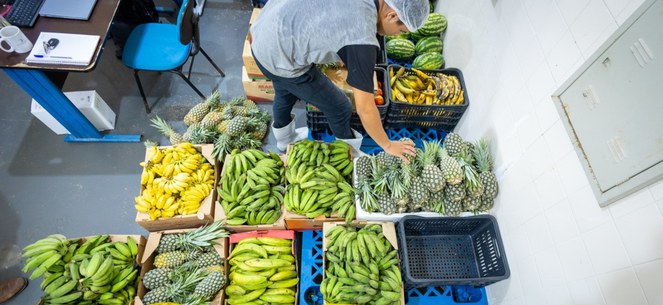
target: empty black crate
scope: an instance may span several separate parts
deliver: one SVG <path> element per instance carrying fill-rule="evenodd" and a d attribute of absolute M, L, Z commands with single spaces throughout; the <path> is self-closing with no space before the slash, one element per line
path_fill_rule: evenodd
<path fill-rule="evenodd" d="M 402 261 L 403 277 L 407 288 L 415 288 L 429 286 L 458 285 L 468 285 L 478 287 L 486 286 L 509 277 L 510 273 L 496 219 L 489 215 L 481 215 L 469 217 L 435 217 L 427 218 L 416 216 L 406 216 L 401 219 L 398 225 L 398 235 Z"/>
<path fill-rule="evenodd" d="M 306 106 L 307 113 L 307 126 L 312 131 L 317 132 L 329 130 L 329 125 L 325 114 L 316 109 L 312 108 L 310 104 Z M 390 90 L 386 90 L 388 76 L 384 67 L 375 67 L 376 77 L 378 81 L 382 82 L 383 98 L 386 104 L 382 105 L 376 105 L 382 121 L 386 118 L 389 105 L 390 96 L 389 94 Z M 365 131 L 357 113 L 353 111 L 350 121 L 350 127 L 360 132 Z"/>
<path fill-rule="evenodd" d="M 437 73 L 442 73 L 446 75 L 454 76 L 458 78 L 463 93 L 464 103 L 459 105 L 427 105 L 413 104 L 396 101 L 395 97 L 391 96 L 390 106 L 385 123 L 385 128 L 393 129 L 408 128 L 429 128 L 449 132 L 453 131 L 456 126 L 469 106 L 469 101 L 467 88 L 461 71 L 456 68 L 448 68 L 439 70 L 420 70 L 423 72 L 430 75 Z M 402 66 L 395 65 L 391 65 L 387 68 L 396 71 Z M 406 74 L 412 74 L 412 71 L 407 70 Z M 391 92 L 391 85 L 389 87 L 387 91 Z"/>

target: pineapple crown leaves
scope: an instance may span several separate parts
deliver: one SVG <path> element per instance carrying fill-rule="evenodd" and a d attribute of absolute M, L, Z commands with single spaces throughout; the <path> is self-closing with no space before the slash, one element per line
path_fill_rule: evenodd
<path fill-rule="evenodd" d="M 150 125 L 156 128 L 163 134 L 169 137 L 172 133 L 176 132 L 175 131 L 171 125 L 170 125 L 164 120 L 158 116 L 156 116 L 151 120 L 152 124 Z"/>
<path fill-rule="evenodd" d="M 212 155 L 218 160 L 222 162 L 224 161 L 226 153 L 230 152 L 231 138 L 228 134 L 222 134 L 214 140 L 214 145 Z"/>
<path fill-rule="evenodd" d="M 439 156 L 439 151 L 441 150 L 440 143 L 439 141 L 425 141 L 424 144 L 424 150 L 421 159 L 423 165 L 425 166 L 438 163 L 437 162 L 437 160 Z"/>
<path fill-rule="evenodd" d="M 473 155 L 476 161 L 479 172 L 489 172 L 493 170 L 494 162 L 491 154 L 488 140 L 482 137 L 474 146 Z"/>
<path fill-rule="evenodd" d="M 211 108 L 209 109 L 214 109 L 218 108 L 221 104 L 220 93 L 218 90 L 214 90 L 210 95 L 204 102 L 206 104 Z"/>
<path fill-rule="evenodd" d="M 157 147 L 159 145 L 158 142 L 153 141 L 148 139 L 149 140 L 145 140 L 143 143 L 146 148 L 155 147 Z"/>
<path fill-rule="evenodd" d="M 182 248 L 190 251 L 196 248 L 201 248 L 216 245 L 216 239 L 229 236 L 229 233 L 223 227 L 225 223 L 224 221 L 216 221 L 212 223 L 201 227 L 183 234 L 179 242 Z"/>
<path fill-rule="evenodd" d="M 229 105 L 236 106 L 243 106 L 245 98 L 244 96 L 238 96 L 234 98 L 233 98 L 227 102 Z"/>

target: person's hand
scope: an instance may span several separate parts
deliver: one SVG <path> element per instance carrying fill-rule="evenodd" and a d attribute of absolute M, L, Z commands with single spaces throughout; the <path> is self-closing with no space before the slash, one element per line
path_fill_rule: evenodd
<path fill-rule="evenodd" d="M 390 141 L 386 147 L 384 148 L 386 153 L 396 156 L 400 158 L 407 164 L 409 164 L 409 161 L 406 155 L 412 156 L 416 156 L 415 144 L 411 141 Z"/>

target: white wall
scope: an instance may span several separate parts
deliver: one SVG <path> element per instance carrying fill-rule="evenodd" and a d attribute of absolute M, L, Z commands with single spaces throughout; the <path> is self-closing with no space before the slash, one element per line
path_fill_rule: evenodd
<path fill-rule="evenodd" d="M 501 191 L 493 213 L 498 218 L 511 270 L 511 278 L 488 287 L 490 304 L 618 304 L 622 305 L 663 304 L 663 182 L 658 183 L 606 208 L 599 208 L 577 157 L 550 96 L 631 14 L 645 0 L 439 0 L 437 10 L 447 16 L 449 25 L 445 40 L 445 56 L 448 67 L 458 67 L 463 71 L 471 104 L 457 131 L 468 140 L 486 136 L 492 139 Z"/>

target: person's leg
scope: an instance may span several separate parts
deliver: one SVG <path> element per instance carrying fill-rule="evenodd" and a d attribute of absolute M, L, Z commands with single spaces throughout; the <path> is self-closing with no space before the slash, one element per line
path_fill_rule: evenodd
<path fill-rule="evenodd" d="M 282 88 L 282 84 L 278 81 L 273 81 L 273 83 L 275 94 L 273 106 L 273 128 L 282 128 L 288 125 L 292 122 L 292 118 L 291 113 L 294 106 L 297 100 L 297 97 L 284 88 Z"/>
<path fill-rule="evenodd" d="M 0 304 L 4 303 L 11 299 L 22 291 L 27 285 L 27 279 L 20 277 L 19 278 L 15 278 L 7 280 L 0 281 Z"/>
<path fill-rule="evenodd" d="M 346 95 L 321 72 L 317 68 L 313 67 L 304 74 L 292 80 L 288 85 L 288 89 L 301 99 L 315 106 L 324 113 L 327 118 L 330 128 L 336 137 L 340 139 L 350 139 L 355 138 L 350 127 L 350 120 L 353 110 L 352 104 Z"/>

